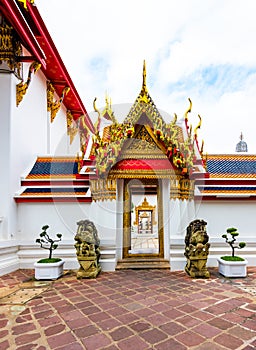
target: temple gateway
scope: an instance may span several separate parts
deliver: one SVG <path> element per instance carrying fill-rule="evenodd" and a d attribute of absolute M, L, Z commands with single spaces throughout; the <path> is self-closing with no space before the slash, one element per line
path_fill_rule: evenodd
<path fill-rule="evenodd" d="M 65 260 L 65 269 L 78 269 L 79 265 L 76 256 L 75 240 L 77 225 L 82 220 L 93 222 L 99 235 L 100 263 L 102 271 L 130 268 L 159 268 L 175 270 L 185 269 L 186 259 L 184 255 L 186 230 L 193 220 L 201 220 L 206 224 L 210 245 L 208 266 L 217 266 L 217 257 L 229 253 L 229 248 L 221 237 L 227 227 L 233 226 L 239 229 L 241 239 L 247 243 L 242 253 L 251 266 L 256 264 L 255 255 L 256 244 L 255 233 L 256 154 L 248 154 L 247 145 L 242 136 L 233 154 L 206 154 L 198 139 L 202 118 L 198 114 L 198 124 L 193 126 L 190 122 L 190 115 L 194 112 L 191 98 L 184 102 L 184 114 L 163 116 L 149 93 L 147 79 L 146 62 L 142 68 L 142 76 L 138 78 L 138 90 L 135 94 L 135 101 L 128 111 L 124 111 L 118 116 L 108 96 L 104 108 L 98 109 L 94 100 L 94 123 L 87 112 L 54 44 L 34 1 L 3 0 L 0 5 L 0 106 L 2 123 L 0 133 L 2 168 L 0 186 L 0 274 L 2 275 L 20 268 L 33 268 L 34 262 L 45 255 L 45 251 L 39 248 L 35 241 L 43 225 L 48 224 L 53 233 L 61 232 L 63 238 L 54 254 Z"/>

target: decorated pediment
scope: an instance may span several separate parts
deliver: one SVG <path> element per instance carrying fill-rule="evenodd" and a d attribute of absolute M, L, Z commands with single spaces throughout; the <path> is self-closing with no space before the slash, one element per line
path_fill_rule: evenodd
<path fill-rule="evenodd" d="M 199 151 L 196 134 L 192 136 L 192 132 L 188 125 L 187 115 L 191 110 L 192 104 L 190 100 L 190 105 L 184 116 L 183 123 L 183 128 L 176 124 L 177 120 L 175 113 L 173 119 L 170 123 L 166 123 L 154 103 L 148 92 L 146 84 L 146 67 L 144 61 L 143 70 L 143 81 L 141 90 L 129 112 L 122 123 L 118 123 L 113 113 L 110 101 L 106 98 L 106 106 L 101 114 L 94 104 L 95 110 L 98 114 L 98 119 L 95 126 L 95 132 L 92 136 L 92 142 L 90 154 L 90 159 L 94 161 L 98 178 L 107 178 L 110 170 L 118 163 L 123 160 L 142 159 L 161 159 L 169 162 L 169 166 L 165 166 L 165 170 L 173 172 L 173 168 L 176 174 L 189 175 L 193 170 Z M 100 127 L 101 123 L 101 118 L 108 120 L 109 125 L 102 130 Z M 197 147 L 197 155 L 195 155 L 195 144 Z M 198 130 L 199 126 L 194 130 Z"/>
<path fill-rule="evenodd" d="M 153 159 L 166 158 L 166 150 L 162 143 L 158 141 L 156 137 L 153 132 L 150 126 L 146 125 L 136 125 L 134 135 L 132 138 L 127 139 L 120 154 L 119 159 L 130 159 L 132 158 L 137 159 L 141 159 L 145 158 L 146 159 L 150 158 Z"/>

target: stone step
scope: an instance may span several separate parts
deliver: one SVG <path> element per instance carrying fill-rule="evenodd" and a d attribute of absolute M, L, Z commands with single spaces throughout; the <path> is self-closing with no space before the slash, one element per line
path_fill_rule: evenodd
<path fill-rule="evenodd" d="M 168 260 L 159 258 L 139 258 L 135 257 L 137 258 L 130 258 L 122 259 L 117 262 L 116 270 L 127 269 L 170 269 L 170 264 Z"/>

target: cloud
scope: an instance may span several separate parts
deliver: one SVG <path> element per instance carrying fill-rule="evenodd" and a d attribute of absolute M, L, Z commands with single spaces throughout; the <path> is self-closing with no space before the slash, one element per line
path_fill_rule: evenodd
<path fill-rule="evenodd" d="M 193 100 L 193 108 L 190 118 L 191 123 L 197 124 L 198 114 L 202 115 L 203 123 L 198 136 L 205 141 L 205 150 L 209 152 L 233 152 L 242 130 L 250 152 L 256 152 L 256 139 L 254 135 L 256 124 L 254 100 L 256 91 L 256 46 L 255 41 L 256 23 L 255 19 L 256 5 L 255 0 L 227 0 L 223 1 L 207 0 L 142 1 L 94 0 L 73 0 L 71 5 L 71 0 L 37 0 L 36 3 L 60 54 L 88 111 L 92 111 L 92 101 L 97 95 L 99 106 L 104 104 L 106 91 L 110 95 L 113 104 L 133 103 L 140 91 L 142 80 L 142 67 L 143 59 L 147 60 L 147 84 L 151 95 L 158 108 L 164 110 L 171 116 L 175 112 L 181 118 L 188 105 L 188 96 Z"/>

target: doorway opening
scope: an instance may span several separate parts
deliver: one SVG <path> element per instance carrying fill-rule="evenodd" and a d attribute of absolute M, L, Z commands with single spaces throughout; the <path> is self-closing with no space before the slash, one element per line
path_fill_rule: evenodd
<path fill-rule="evenodd" d="M 161 180 L 155 179 L 126 179 L 124 183 L 124 193 L 123 240 L 123 258 L 152 258 L 163 258 L 164 254 L 163 239 L 163 218 L 162 187 Z"/>

